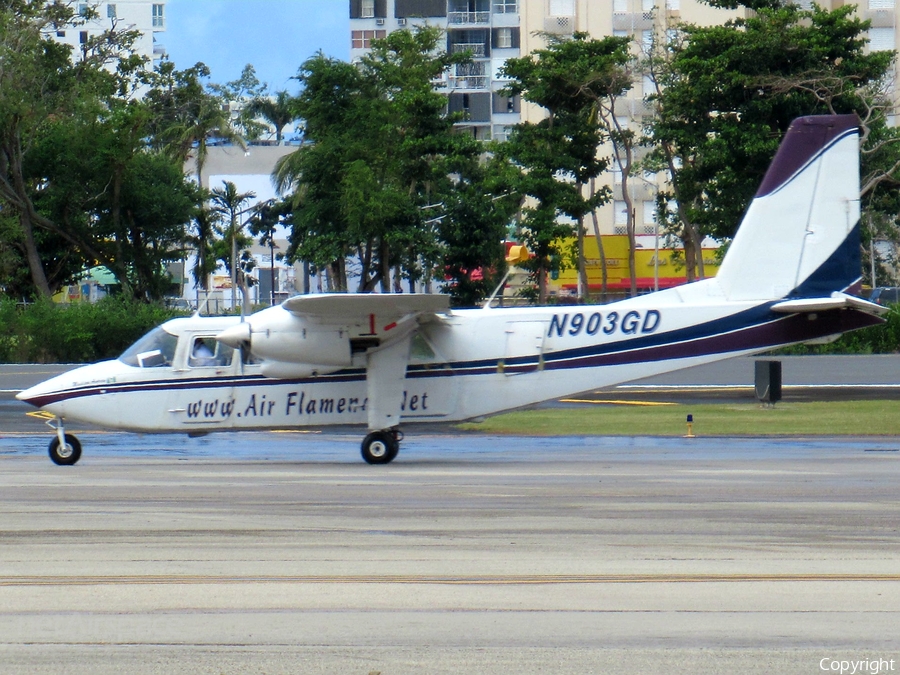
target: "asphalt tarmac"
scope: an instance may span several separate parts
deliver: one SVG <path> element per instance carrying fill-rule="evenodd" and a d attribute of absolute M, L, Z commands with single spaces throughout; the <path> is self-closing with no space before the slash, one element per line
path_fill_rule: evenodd
<path fill-rule="evenodd" d="M 900 672 L 900 438 L 535 438 L 418 431 L 407 436 L 397 462 L 380 468 L 359 460 L 359 432 L 227 434 L 194 439 L 85 431 L 85 455 L 75 467 L 57 467 L 45 456 L 49 432 L 6 393 L 0 418 L 0 674 L 23 673 L 383 673 L 879 673 Z M 696 383 L 729 391 L 733 382 Z M 871 370 L 887 379 L 888 361 Z"/>

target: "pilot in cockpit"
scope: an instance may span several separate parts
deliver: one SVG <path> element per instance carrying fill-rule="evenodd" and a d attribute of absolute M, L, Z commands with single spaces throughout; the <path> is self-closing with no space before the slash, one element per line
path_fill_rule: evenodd
<path fill-rule="evenodd" d="M 214 350 L 214 342 L 212 338 L 195 338 L 188 364 L 192 367 L 213 366 L 221 365 L 215 355 Z M 208 343 L 213 341 L 213 347 Z"/>

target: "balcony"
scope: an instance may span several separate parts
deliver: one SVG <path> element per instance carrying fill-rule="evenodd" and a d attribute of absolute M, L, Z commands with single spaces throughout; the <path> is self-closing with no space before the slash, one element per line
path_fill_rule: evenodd
<path fill-rule="evenodd" d="M 486 76 L 468 76 L 464 77 L 449 77 L 449 89 L 453 90 L 472 89 L 483 90 L 487 89 L 490 82 L 489 78 Z"/>
<path fill-rule="evenodd" d="M 464 11 L 462 12 L 448 12 L 448 23 L 451 25 L 476 24 L 490 24 L 490 11 L 480 11 L 472 12 Z"/>
<path fill-rule="evenodd" d="M 454 43 L 451 50 L 454 55 L 463 52 L 470 51 L 473 58 L 486 58 L 486 49 L 484 43 Z"/>
<path fill-rule="evenodd" d="M 574 33 L 575 29 L 575 16 L 551 16 L 544 19 L 544 30 L 546 33 L 562 35 L 570 35 Z"/>
<path fill-rule="evenodd" d="M 490 78 L 486 75 L 486 62 L 472 62 L 474 63 L 457 64 L 454 71 L 449 78 L 449 89 L 488 89 L 490 82 Z"/>

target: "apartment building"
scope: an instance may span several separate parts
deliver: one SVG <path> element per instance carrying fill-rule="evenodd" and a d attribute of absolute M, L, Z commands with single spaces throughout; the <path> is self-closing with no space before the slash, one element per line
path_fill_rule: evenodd
<path fill-rule="evenodd" d="M 166 30 L 165 0 L 148 1 L 144 0 L 117 0 L 113 2 L 85 2 L 77 3 L 77 11 L 85 15 L 91 7 L 97 16 L 80 25 L 68 27 L 57 31 L 55 36 L 57 40 L 73 47 L 73 54 L 77 57 L 81 50 L 81 45 L 85 44 L 88 40 L 115 25 L 120 29 L 138 30 L 141 36 L 135 45 L 136 52 L 154 62 L 160 59 L 165 53 L 165 48 L 158 40 L 159 35 Z"/>
<path fill-rule="evenodd" d="M 522 55 L 522 0 L 350 0 L 351 61 L 358 59 L 369 50 L 372 38 L 381 38 L 393 30 L 425 24 L 441 26 L 446 32 L 448 52 L 470 51 L 473 55 L 472 63 L 458 65 L 444 76 L 443 86 L 448 93 L 448 107 L 451 112 L 462 114 L 463 119 L 458 126 L 479 139 L 505 138 L 508 128 L 521 121 L 521 104 L 518 97 L 508 98 L 499 93 L 505 83 L 499 72 L 506 60 Z"/>

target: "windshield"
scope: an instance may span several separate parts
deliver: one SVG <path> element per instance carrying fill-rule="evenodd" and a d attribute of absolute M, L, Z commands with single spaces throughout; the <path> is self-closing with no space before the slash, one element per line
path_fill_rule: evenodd
<path fill-rule="evenodd" d="M 122 362 L 131 366 L 144 368 L 170 366 L 174 355 L 177 342 L 177 337 L 166 331 L 161 327 L 157 327 L 142 337 L 124 352 L 118 359 Z"/>

